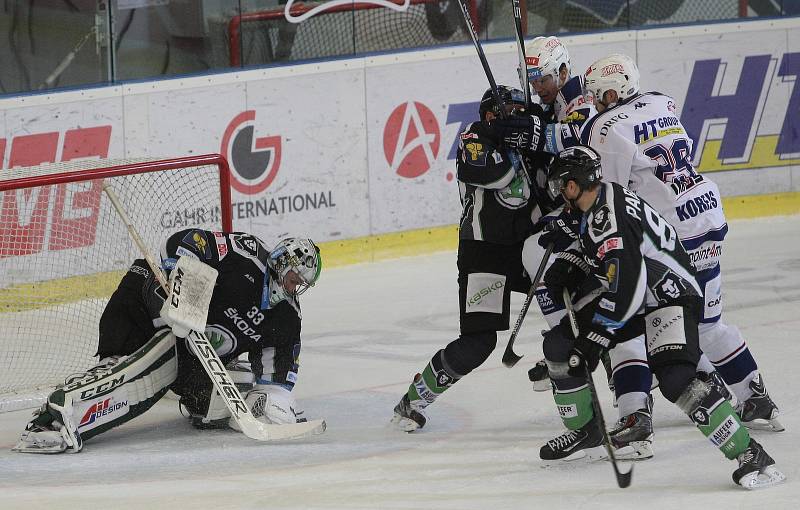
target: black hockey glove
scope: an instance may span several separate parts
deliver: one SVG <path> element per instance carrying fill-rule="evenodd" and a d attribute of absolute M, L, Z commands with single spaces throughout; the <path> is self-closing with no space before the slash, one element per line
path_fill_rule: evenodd
<path fill-rule="evenodd" d="M 557 253 L 565 250 L 575 241 L 579 239 L 580 225 L 582 217 L 582 212 L 575 210 L 564 210 L 556 219 L 544 218 L 540 221 L 545 221 L 549 220 L 544 227 L 541 235 L 537 241 L 541 247 L 546 248 L 551 244 L 554 246 L 553 251 Z"/>
<path fill-rule="evenodd" d="M 491 127 L 499 139 L 503 141 L 505 147 L 512 149 L 536 151 L 541 151 L 545 145 L 544 130 L 544 123 L 541 117 L 537 116 L 520 115 L 516 115 L 506 119 L 499 119 L 492 121 Z"/>
<path fill-rule="evenodd" d="M 609 349 L 612 345 L 612 339 L 610 334 L 603 328 L 593 324 L 589 325 L 580 324 L 579 337 L 575 340 L 575 345 L 569 352 L 569 364 L 568 375 L 575 377 L 584 377 L 586 373 L 586 369 L 588 366 L 589 372 L 593 372 L 597 367 L 603 350 Z"/>
<path fill-rule="evenodd" d="M 545 285 L 550 291 L 552 296 L 557 299 L 563 294 L 562 289 L 566 288 L 571 294 L 577 290 L 589 274 L 589 267 L 581 253 L 575 250 L 568 250 L 558 254 L 556 258 L 546 272 L 543 279 Z"/>

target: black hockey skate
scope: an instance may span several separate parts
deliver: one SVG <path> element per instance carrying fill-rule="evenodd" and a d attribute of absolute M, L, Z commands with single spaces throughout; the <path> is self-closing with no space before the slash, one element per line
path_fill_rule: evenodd
<path fill-rule="evenodd" d="M 747 427 L 753 429 L 769 430 L 777 432 L 785 430 L 784 426 L 778 421 L 779 409 L 772 400 L 767 392 L 760 374 L 757 374 L 748 387 L 753 391 L 753 395 L 741 404 L 737 406 L 736 410 L 743 424 Z"/>
<path fill-rule="evenodd" d="M 734 483 L 738 484 L 747 489 L 756 489 L 769 487 L 783 482 L 786 478 L 784 474 L 775 467 L 775 462 L 766 452 L 760 444 L 751 438 L 747 449 L 736 458 L 740 466 L 734 472 L 732 476 Z"/>
<path fill-rule="evenodd" d="M 696 375 L 699 380 L 715 387 L 724 398 L 729 401 L 732 401 L 732 396 L 725 383 L 718 371 L 715 370 L 711 372 L 698 371 Z"/>
<path fill-rule="evenodd" d="M 653 454 L 652 444 L 654 436 L 651 411 L 644 408 L 638 410 L 631 414 L 620 419 L 614 429 L 609 432 L 609 438 L 615 449 L 615 457 L 620 460 L 642 460 L 652 458 Z"/>
<path fill-rule="evenodd" d="M 603 441 L 603 435 L 596 417 L 593 417 L 591 421 L 578 430 L 569 430 L 551 440 L 540 449 L 540 457 L 546 465 L 579 460 L 592 461 L 607 458 L 607 453 Z"/>
<path fill-rule="evenodd" d="M 407 393 L 406 392 L 394 409 L 394 416 L 390 422 L 404 432 L 412 432 L 423 427 L 427 420 L 423 413 L 421 408 L 418 408 L 411 403 Z"/>
<path fill-rule="evenodd" d="M 548 391 L 552 390 L 552 384 L 549 375 L 549 371 L 545 360 L 543 359 L 537 362 L 528 372 L 529 379 L 533 384 L 533 390 L 539 392 Z"/>

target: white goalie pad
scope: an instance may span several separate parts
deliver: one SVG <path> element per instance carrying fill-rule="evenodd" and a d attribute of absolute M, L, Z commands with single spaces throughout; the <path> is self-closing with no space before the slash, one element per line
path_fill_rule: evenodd
<path fill-rule="evenodd" d="M 128 356 L 116 357 L 110 362 L 99 365 L 78 376 L 71 378 L 48 396 L 47 402 L 36 414 L 13 451 L 25 453 L 58 453 L 64 451 L 75 453 L 81 451 L 83 440 L 120 425 L 143 413 L 158 400 L 177 377 L 178 367 L 175 346 L 175 337 L 168 329 L 157 332 L 144 346 Z M 45 427 L 36 427 L 36 418 L 46 413 L 53 418 L 53 422 Z"/>
<path fill-rule="evenodd" d="M 176 265 L 170 274 L 169 293 L 162 307 L 160 314 L 163 319 L 172 329 L 176 336 L 184 338 L 192 331 L 204 331 L 207 321 L 208 311 L 218 273 L 216 269 L 196 259 L 185 256 L 179 258 Z"/>

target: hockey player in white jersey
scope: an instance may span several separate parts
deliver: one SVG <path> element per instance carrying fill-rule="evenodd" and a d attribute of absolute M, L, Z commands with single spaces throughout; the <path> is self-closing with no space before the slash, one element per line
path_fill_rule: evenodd
<path fill-rule="evenodd" d="M 573 76 L 569 51 L 556 36 L 536 37 L 525 48 L 527 81 L 538 97 L 546 114 L 548 123 L 545 129 L 545 151 L 555 154 L 564 148 L 578 143 L 581 126 L 596 113 L 594 106 L 583 95 L 582 75 Z M 546 321 L 551 328 L 558 324 L 565 314 L 564 308 L 558 299 L 553 299 L 546 287 L 540 286 L 536 291 L 536 297 Z M 541 235 L 537 239 L 539 243 L 527 242 L 523 254 L 523 259 L 530 274 L 536 274 L 536 266 L 543 256 L 545 247 L 551 242 L 550 235 Z M 549 201 L 550 208 L 542 211 L 547 215 L 540 221 L 548 222 L 557 216 L 563 203 L 559 197 L 548 197 L 546 193 L 540 191 L 541 196 L 539 202 L 544 205 Z M 546 174 L 541 170 L 542 174 L 535 176 L 535 182 L 546 191 Z M 543 164 L 538 167 L 547 168 Z"/>
<path fill-rule="evenodd" d="M 677 107 L 673 98 L 657 92 L 639 92 L 639 71 L 632 59 L 624 55 L 614 54 L 593 63 L 583 75 L 587 96 L 591 96 L 599 113 L 583 125 L 580 142 L 593 148 L 602 156 L 604 181 L 619 183 L 631 189 L 650 204 L 673 225 L 696 270 L 704 296 L 703 316 L 700 325 L 700 346 L 708 360 L 698 366 L 699 375 L 717 384 L 724 390 L 726 383 L 736 398 L 737 412 L 746 426 L 767 426 L 776 432 L 784 429 L 777 419 L 778 409 L 767 392 L 755 361 L 739 329 L 721 321 L 722 303 L 720 264 L 723 242 L 728 229 L 718 186 L 707 177 L 696 172 L 691 162 L 692 142 L 676 114 Z M 652 425 L 648 403 L 651 378 L 643 342 L 628 342 L 610 352 L 621 420 L 612 434 L 612 441 L 635 459 L 651 457 Z"/>

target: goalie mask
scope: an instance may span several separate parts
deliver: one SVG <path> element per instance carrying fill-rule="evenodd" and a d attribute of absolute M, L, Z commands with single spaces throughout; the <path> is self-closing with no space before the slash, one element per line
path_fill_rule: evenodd
<path fill-rule="evenodd" d="M 267 263 L 273 276 L 270 280 L 270 304 L 273 305 L 287 297 L 293 298 L 300 295 L 315 284 L 319 277 L 322 267 L 322 262 L 319 249 L 309 238 L 288 238 L 279 242 L 277 246 L 270 252 Z"/>

